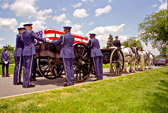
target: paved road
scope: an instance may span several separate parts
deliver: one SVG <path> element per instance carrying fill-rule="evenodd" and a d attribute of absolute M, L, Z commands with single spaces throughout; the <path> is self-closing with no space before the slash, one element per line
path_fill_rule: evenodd
<path fill-rule="evenodd" d="M 32 82 L 37 86 L 33 88 L 28 88 L 26 89 L 21 87 L 23 86 L 19 85 L 16 85 L 18 86 L 13 85 L 13 78 L 11 77 L 7 78 L 0 78 L 0 98 L 8 97 L 13 96 L 26 94 L 36 92 L 44 91 L 52 89 L 56 89 L 64 87 L 65 78 L 60 78 L 52 80 L 49 80 L 43 77 L 37 77 L 37 81 Z M 104 69 L 104 79 L 108 79 L 110 78 L 115 77 L 117 76 L 113 76 L 110 72 L 109 74 L 109 69 Z M 94 75 L 90 75 L 92 76 L 86 81 L 83 83 L 93 82 L 93 81 L 95 78 L 94 79 Z M 75 84 L 75 85 L 84 84 L 82 83 L 77 83 L 79 84 Z M 123 74 L 122 76 L 123 76 L 127 74 Z M 157 68 L 156 66 L 155 68 Z"/>

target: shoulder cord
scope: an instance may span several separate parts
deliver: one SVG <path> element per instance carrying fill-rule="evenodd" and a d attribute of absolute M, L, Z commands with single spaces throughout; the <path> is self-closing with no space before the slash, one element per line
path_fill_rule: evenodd
<path fill-rule="evenodd" d="M 64 35 L 61 36 L 63 36 L 62 39 L 63 37 L 61 45 L 63 45 L 64 41 Z"/>

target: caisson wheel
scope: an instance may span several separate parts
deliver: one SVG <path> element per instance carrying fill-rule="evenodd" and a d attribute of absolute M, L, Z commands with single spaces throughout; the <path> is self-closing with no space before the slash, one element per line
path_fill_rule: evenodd
<path fill-rule="evenodd" d="M 56 64 L 57 61 L 56 60 L 49 57 L 45 57 L 43 58 L 39 58 L 37 59 L 38 65 L 37 63 L 39 70 L 40 74 L 46 78 L 49 79 L 55 79 L 59 77 L 59 75 L 60 77 L 62 73 L 64 68 L 63 65 L 64 64 Z"/>
<path fill-rule="evenodd" d="M 123 52 L 119 49 L 114 49 L 111 54 L 110 61 L 110 72 L 117 76 L 121 75 L 124 67 L 124 57 Z"/>
<path fill-rule="evenodd" d="M 74 61 L 74 74 L 75 72 L 74 77 L 76 82 L 82 82 L 86 80 L 89 76 L 91 72 L 92 66 L 92 58 L 90 56 L 90 52 L 89 48 L 84 44 L 82 43 L 78 43 L 74 45 L 74 52 L 75 56 Z"/>

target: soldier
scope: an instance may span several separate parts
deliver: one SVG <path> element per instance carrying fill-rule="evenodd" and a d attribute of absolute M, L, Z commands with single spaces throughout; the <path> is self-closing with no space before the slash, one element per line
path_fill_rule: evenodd
<path fill-rule="evenodd" d="M 136 43 L 135 42 L 133 46 L 134 47 L 138 48 L 137 47 Z"/>
<path fill-rule="evenodd" d="M 53 42 L 54 45 L 56 46 L 60 44 L 61 44 L 61 46 L 60 57 L 63 58 L 63 62 L 65 70 L 66 78 L 66 84 L 63 85 L 65 86 L 69 86 L 74 85 L 74 63 L 73 65 L 74 59 L 74 49 L 73 51 L 74 37 L 71 35 L 70 30 L 71 32 L 71 27 L 67 26 L 65 26 L 64 28 L 63 26 L 65 34 L 60 37 L 59 40 Z"/>
<path fill-rule="evenodd" d="M 3 47 L 4 49 L 5 50 L 1 52 L 1 56 L 2 70 L 2 77 L 5 77 L 4 69 L 6 65 L 6 77 L 9 77 L 9 73 L 8 72 L 9 66 L 10 54 L 7 50 L 7 47 L 6 46 Z"/>
<path fill-rule="evenodd" d="M 22 27 L 18 28 L 18 30 L 19 34 L 17 35 L 16 42 L 15 53 L 14 51 L 15 65 L 14 74 L 13 83 L 14 85 L 18 85 L 22 84 L 21 79 L 21 73 L 23 61 L 23 59 L 22 55 L 24 46 L 22 34 L 24 32 L 25 28 L 23 27 Z"/>
<path fill-rule="evenodd" d="M 103 78 L 103 66 L 102 68 L 103 62 L 103 55 L 100 49 L 99 41 L 95 38 L 96 34 L 92 33 L 90 33 L 90 39 L 88 43 L 87 42 L 87 47 L 88 45 L 91 49 L 91 56 L 93 59 L 94 66 L 96 73 L 96 77 L 97 79 L 95 80 L 102 80 Z"/>
<path fill-rule="evenodd" d="M 115 36 L 115 41 L 113 43 L 114 46 L 118 48 L 121 48 L 121 44 L 119 39 L 118 41 L 118 36 Z"/>
<path fill-rule="evenodd" d="M 37 36 L 32 30 L 32 24 L 24 24 L 23 26 L 25 27 L 25 31 L 24 31 L 22 36 L 23 36 L 24 47 L 23 52 L 23 88 L 26 88 L 35 87 L 35 85 L 32 85 L 30 82 L 33 70 L 32 68 L 33 64 L 34 56 L 36 53 L 34 39 L 38 39 L 37 40 L 45 42 L 46 40 Z"/>

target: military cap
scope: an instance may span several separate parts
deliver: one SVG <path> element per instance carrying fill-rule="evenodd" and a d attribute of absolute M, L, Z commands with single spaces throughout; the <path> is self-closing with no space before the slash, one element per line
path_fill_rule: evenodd
<path fill-rule="evenodd" d="M 94 33 L 89 33 L 89 35 L 97 35 Z"/>
<path fill-rule="evenodd" d="M 25 30 L 25 28 L 23 27 L 20 27 L 16 29 L 20 30 Z"/>
<path fill-rule="evenodd" d="M 28 23 L 27 23 L 22 26 L 32 26 L 34 24 Z"/>
<path fill-rule="evenodd" d="M 7 46 L 3 46 L 3 48 L 7 48 Z"/>
<path fill-rule="evenodd" d="M 67 29 L 71 29 L 73 27 L 69 26 L 65 26 L 62 28 Z"/>

